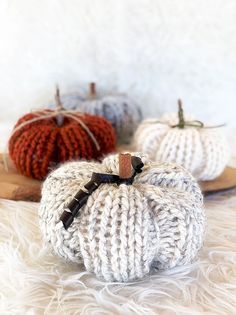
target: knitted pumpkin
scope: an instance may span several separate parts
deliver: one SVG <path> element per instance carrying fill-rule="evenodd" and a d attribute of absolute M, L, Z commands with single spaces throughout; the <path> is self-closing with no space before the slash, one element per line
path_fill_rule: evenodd
<path fill-rule="evenodd" d="M 135 102 L 124 94 L 113 94 L 101 96 L 97 94 L 96 90 L 95 83 L 90 83 L 90 92 L 88 97 L 85 101 L 81 103 L 80 109 L 84 112 L 104 117 L 109 120 L 116 131 L 119 143 L 128 143 L 141 120 L 142 117 L 141 110 Z"/>
<path fill-rule="evenodd" d="M 81 103 L 84 99 L 82 95 L 82 91 L 80 94 L 75 92 L 73 93 L 69 93 L 62 95 L 61 96 L 61 101 L 63 108 L 71 110 L 78 110 L 78 107 L 79 109 Z M 47 108 L 51 109 L 55 109 L 55 108 L 57 105 L 57 103 L 55 102 L 50 102 L 47 106 Z"/>
<path fill-rule="evenodd" d="M 135 134 L 135 145 L 136 149 L 148 154 L 150 158 L 156 161 L 164 161 L 173 162 L 181 165 L 191 172 L 198 180 L 211 180 L 219 176 L 223 171 L 230 157 L 229 151 L 229 147 L 224 134 L 220 126 L 210 127 L 205 127 L 204 124 L 191 118 L 185 120 L 181 102 L 179 100 L 179 109 L 178 116 L 175 114 L 165 115 L 158 121 L 154 119 L 150 119 L 146 120 L 140 125 Z"/>
<path fill-rule="evenodd" d="M 199 186 L 193 177 L 181 167 L 173 164 L 152 162 L 144 155 L 135 154 L 135 156 L 125 155 L 112 155 L 105 158 L 101 164 L 93 162 L 73 162 L 65 164 L 49 175 L 43 185 L 41 204 L 39 210 L 40 227 L 45 241 L 49 242 L 54 252 L 65 260 L 77 263 L 84 263 L 86 269 L 106 281 L 120 281 L 125 282 L 140 278 L 148 274 L 151 269 L 166 269 L 189 263 L 195 258 L 203 242 L 205 223 L 205 217 L 202 205 L 202 196 Z"/>
<path fill-rule="evenodd" d="M 97 159 L 110 152 L 114 151 L 115 147 L 115 133 L 113 128 L 109 122 L 104 118 L 92 115 L 79 113 L 71 111 L 66 111 L 62 108 L 59 95 L 59 90 L 57 90 L 56 99 L 59 107 L 54 111 L 50 110 L 43 110 L 29 113 L 20 118 L 15 127 L 12 135 L 9 141 L 9 150 L 10 156 L 19 172 L 27 176 L 39 179 L 43 179 L 51 169 L 59 163 L 74 159 Z"/>

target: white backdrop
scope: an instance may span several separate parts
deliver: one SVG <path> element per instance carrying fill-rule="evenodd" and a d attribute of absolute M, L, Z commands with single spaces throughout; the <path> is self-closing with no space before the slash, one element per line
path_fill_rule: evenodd
<path fill-rule="evenodd" d="M 156 115 L 176 108 L 176 99 L 180 97 L 184 101 L 186 109 L 205 121 L 216 123 L 227 122 L 232 132 L 236 130 L 236 0 L 230 0 L 77 0 L 0 0 L 0 130 L 8 130 L 19 116 L 29 110 L 43 105 L 53 97 L 55 82 L 59 83 L 63 92 L 73 91 L 78 88 L 85 89 L 88 81 L 96 81 L 103 91 L 115 91 L 126 92 L 138 100 L 142 106 L 146 116 Z"/>

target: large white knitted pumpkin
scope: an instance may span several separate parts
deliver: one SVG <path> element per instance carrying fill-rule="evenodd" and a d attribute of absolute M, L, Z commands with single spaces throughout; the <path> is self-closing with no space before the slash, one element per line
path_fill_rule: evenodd
<path fill-rule="evenodd" d="M 90 92 L 88 97 L 85 101 L 80 103 L 80 109 L 84 112 L 95 115 L 101 116 L 105 118 L 110 121 L 117 134 L 118 141 L 121 143 L 129 143 L 131 138 L 132 137 L 142 118 L 142 114 L 140 108 L 131 98 L 124 94 L 116 94 L 98 95 L 96 91 L 95 84 L 91 82 L 90 87 Z"/>
<path fill-rule="evenodd" d="M 202 196 L 199 186 L 193 177 L 181 167 L 173 164 L 151 162 L 146 156 L 132 157 L 132 165 L 136 171 L 132 176 L 132 181 L 126 182 L 117 175 L 110 175 L 119 173 L 118 155 L 111 155 L 104 159 L 102 163 L 76 162 L 67 163 L 49 175 L 43 185 L 41 202 L 39 213 L 41 230 L 45 241 L 50 243 L 55 253 L 68 261 L 83 263 L 88 271 L 93 272 L 100 278 L 107 281 L 120 281 L 125 282 L 142 277 L 149 273 L 151 269 L 166 269 L 191 262 L 196 256 L 203 242 L 205 219 L 202 203 Z M 111 182 L 99 185 L 96 176 L 112 178 Z M 90 180 L 94 172 L 111 174 L 108 176 L 103 174 L 93 175 L 92 183 Z M 117 179 L 121 180 L 119 184 L 112 181 Z"/>
<path fill-rule="evenodd" d="M 181 103 L 179 103 L 179 111 L 178 115 L 175 114 L 165 115 L 158 121 L 154 119 L 147 119 L 139 126 L 135 134 L 134 140 L 136 149 L 149 155 L 152 160 L 161 161 L 173 162 L 181 165 L 188 170 L 199 180 L 212 180 L 219 176 L 223 171 L 230 157 L 229 148 L 227 141 L 222 128 L 205 127 L 200 121 L 193 120 L 190 116 L 185 121 L 183 114 Z"/>

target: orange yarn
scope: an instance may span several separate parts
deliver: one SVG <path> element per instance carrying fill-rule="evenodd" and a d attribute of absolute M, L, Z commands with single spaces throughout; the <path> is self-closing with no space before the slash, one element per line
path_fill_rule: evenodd
<path fill-rule="evenodd" d="M 10 156 L 19 172 L 27 176 L 42 180 L 48 173 L 52 169 L 59 163 L 75 159 L 98 159 L 104 155 L 115 150 L 115 145 L 116 139 L 114 130 L 109 122 L 105 119 L 101 117 L 87 114 L 79 114 L 73 113 L 73 117 L 78 117 L 88 128 L 95 138 L 100 147 L 100 150 L 97 149 L 95 144 L 87 133 L 77 121 L 69 117 L 63 117 L 64 121 L 62 126 L 58 126 L 56 117 L 52 117 L 32 122 L 22 127 L 14 132 L 9 141 L 9 150 Z M 37 112 L 27 114 L 17 121 L 16 127 L 24 122 L 40 116 L 45 115 L 45 111 L 41 112 Z M 53 112 L 47 109 L 46 113 Z"/>

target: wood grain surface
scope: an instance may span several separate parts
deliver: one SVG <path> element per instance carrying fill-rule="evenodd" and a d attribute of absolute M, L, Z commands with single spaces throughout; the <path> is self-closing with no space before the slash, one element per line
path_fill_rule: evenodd
<path fill-rule="evenodd" d="M 227 189 L 231 189 L 236 187 L 236 168 L 234 168 L 227 166 L 222 174 L 214 180 L 208 181 L 204 181 L 200 182 L 200 184 L 201 188 L 204 193 L 212 193 L 225 190 Z"/>
<path fill-rule="evenodd" d="M 31 201 L 38 202 L 41 197 L 41 182 L 37 180 L 26 177 L 18 173 L 8 155 L 0 154 L 0 198 L 15 200 Z"/>
<path fill-rule="evenodd" d="M 0 154 L 0 198 L 15 200 L 32 201 L 36 202 L 40 201 L 41 195 L 41 188 L 42 182 L 34 179 L 29 178 L 19 174 L 15 168 L 8 155 Z M 236 168 L 226 167 L 223 173 L 219 177 L 214 180 L 201 182 L 199 183 L 204 194 L 208 194 L 217 192 L 236 187 Z M 128 146 L 122 146 L 117 149 L 118 152 L 130 152 L 133 150 Z"/>

